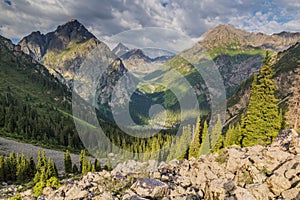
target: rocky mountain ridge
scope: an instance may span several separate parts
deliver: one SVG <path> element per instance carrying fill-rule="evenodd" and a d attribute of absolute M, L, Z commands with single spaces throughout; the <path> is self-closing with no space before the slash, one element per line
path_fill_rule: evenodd
<path fill-rule="evenodd" d="M 118 45 L 111 51 L 115 54 L 119 57 L 120 57 L 129 51 L 130 49 L 127 47 L 122 43 L 118 43 Z"/>
<path fill-rule="evenodd" d="M 66 23 L 57 27 L 55 31 L 48 33 L 44 35 L 39 32 L 34 32 L 21 40 L 19 44 L 24 52 L 43 64 L 53 74 L 63 83 L 67 85 L 83 98 L 90 103 L 95 100 L 99 103 L 96 108 L 102 108 L 103 104 L 109 104 L 113 89 L 120 77 L 126 74 L 127 70 L 123 64 L 122 60 L 118 59 L 116 55 L 111 51 L 107 45 L 99 40 L 91 33 L 77 20 L 71 20 Z M 125 88 L 118 93 L 119 97 L 126 95 Z M 129 84 L 133 81 L 128 77 L 127 77 Z M 94 97 L 95 93 L 99 96 Z M 96 60 L 97 63 L 91 63 Z"/>
<path fill-rule="evenodd" d="M 129 161 L 123 164 L 119 164 L 112 172 L 104 171 L 97 173 L 89 173 L 80 180 L 64 180 L 62 186 L 57 191 L 50 188 L 44 188 L 44 195 L 40 195 L 40 199 L 54 199 L 58 200 L 77 199 L 98 199 L 115 200 L 120 199 L 124 200 L 135 199 L 161 199 L 165 200 L 174 199 L 194 199 L 217 200 L 229 199 L 246 200 L 284 199 L 289 200 L 300 198 L 300 136 L 293 130 L 285 130 L 280 133 L 272 144 L 266 147 L 260 146 L 247 147 L 242 149 L 236 146 L 232 146 L 217 154 L 212 154 L 195 159 L 178 161 L 179 160 L 173 160 L 168 163 L 161 163 L 159 164 L 154 161 L 149 161 L 145 163 L 140 163 L 133 161 Z M 29 198 L 29 191 L 22 194 L 24 199 Z"/>
<path fill-rule="evenodd" d="M 283 32 L 278 34 L 268 35 L 261 33 L 253 33 L 238 29 L 231 25 L 220 25 L 211 29 L 202 35 L 202 39 L 199 43 L 211 56 L 218 67 L 221 74 L 224 80 L 224 84 L 226 88 L 227 96 L 231 96 L 236 90 L 243 80 L 247 79 L 251 75 L 259 70 L 266 52 L 267 51 L 273 52 L 273 54 L 286 50 L 300 40 L 300 33 Z M 199 50 L 195 49 L 190 53 L 193 54 Z"/>
<path fill-rule="evenodd" d="M 42 34 L 38 31 L 31 34 L 23 38 L 19 43 L 21 47 L 22 51 L 31 56 L 44 65 L 54 74 L 60 73 L 64 79 L 68 80 L 72 80 L 76 76 L 76 72 L 89 54 L 97 47 L 101 48 L 103 56 L 112 57 L 110 58 L 114 59 L 114 57 L 107 45 L 100 41 L 82 25 L 79 21 L 75 20 L 71 20 L 66 23 L 57 27 L 58 28 L 54 31 L 46 34 Z"/>
<path fill-rule="evenodd" d="M 285 32 L 269 35 L 261 33 L 254 33 L 235 28 L 233 25 L 227 24 L 229 25 L 219 25 L 216 27 L 210 29 L 200 37 L 203 39 L 199 42 L 208 50 L 215 48 L 226 47 L 230 44 L 233 49 L 244 49 L 240 47 L 248 47 L 249 49 L 254 48 L 260 48 L 264 49 L 273 50 L 277 52 L 282 51 L 286 49 L 295 43 L 300 40 L 300 33 Z"/>

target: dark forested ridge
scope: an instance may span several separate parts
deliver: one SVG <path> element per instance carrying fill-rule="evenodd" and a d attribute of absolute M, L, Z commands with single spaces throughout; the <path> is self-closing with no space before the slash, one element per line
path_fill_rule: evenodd
<path fill-rule="evenodd" d="M 63 85 L 55 78 L 50 74 L 46 68 L 35 61 L 29 56 L 20 51 L 19 47 L 12 44 L 10 41 L 2 37 L 0 39 L 0 127 L 1 135 L 16 138 L 30 142 L 38 143 L 41 145 L 51 146 L 57 148 L 61 146 L 70 147 L 77 149 L 83 148 L 74 126 L 72 118 L 67 115 L 62 113 L 61 110 L 71 114 L 71 93 L 67 87 Z"/>

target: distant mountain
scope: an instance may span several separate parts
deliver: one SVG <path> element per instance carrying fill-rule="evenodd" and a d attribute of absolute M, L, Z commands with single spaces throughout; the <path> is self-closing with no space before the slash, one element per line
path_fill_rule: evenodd
<path fill-rule="evenodd" d="M 142 50 L 140 49 L 134 49 L 126 53 L 121 56 L 121 59 L 126 60 L 143 60 L 145 62 L 150 62 L 152 61 L 150 57 L 146 56 Z"/>
<path fill-rule="evenodd" d="M 196 57 L 202 54 L 204 49 L 211 57 L 211 58 L 218 67 L 221 74 L 224 80 L 224 84 L 226 88 L 227 96 L 231 96 L 234 93 L 241 82 L 260 69 L 266 51 L 270 51 L 274 54 L 289 47 L 299 41 L 300 37 L 300 33 L 290 33 L 284 32 L 279 34 L 269 35 L 258 33 L 251 33 L 236 28 L 231 25 L 220 25 L 211 29 L 202 35 L 202 40 L 192 48 L 186 51 L 185 54 Z"/>
<path fill-rule="evenodd" d="M 74 88 L 80 96 L 89 102 L 94 102 L 94 92 L 98 94 L 97 100 L 99 108 L 103 104 L 110 104 L 109 99 L 112 93 L 114 85 L 116 84 L 120 75 L 124 75 L 128 69 L 125 69 L 123 64 L 109 48 L 106 44 L 100 41 L 91 33 L 77 20 L 71 20 L 64 24 L 57 27 L 55 31 L 48 33 L 44 35 L 39 32 L 34 32 L 28 36 L 24 37 L 19 44 L 24 52 L 30 55 L 35 59 L 48 68 L 51 73 L 52 73 L 64 83 L 66 83 L 69 87 L 73 88 L 73 80 L 76 80 L 78 88 Z M 97 63 L 98 67 L 85 66 L 86 69 L 81 69 L 83 62 L 87 59 L 89 54 L 91 54 L 97 50 Z M 94 85 L 98 91 L 93 91 L 88 87 Z M 132 81 L 128 80 L 128 84 Z M 122 92 L 127 93 L 124 90 Z"/>
<path fill-rule="evenodd" d="M 75 72 L 80 66 L 90 52 L 97 47 L 101 47 L 103 56 L 113 57 L 113 55 L 107 46 L 96 38 L 93 34 L 88 31 L 81 23 L 76 20 L 71 20 L 66 23 L 57 27 L 55 31 L 45 34 L 41 34 L 39 31 L 31 33 L 31 34 L 23 38 L 19 43 L 22 49 L 25 53 L 30 55 L 38 61 L 47 67 L 52 73 L 57 74 L 57 73 L 61 74 L 64 79 L 69 80 L 73 79 L 75 75 Z"/>
<path fill-rule="evenodd" d="M 300 40 L 300 33 L 295 33 L 283 32 L 278 34 L 268 35 L 261 33 L 253 33 L 238 29 L 233 26 L 229 24 L 230 25 L 218 25 L 217 27 L 209 29 L 208 31 L 201 36 L 202 39 L 200 43 L 204 47 L 209 51 L 215 51 L 213 55 L 214 57 L 218 53 L 222 53 L 222 50 L 229 51 L 239 50 L 244 51 L 253 49 L 257 49 L 272 50 L 277 52 L 282 51 L 286 49 L 295 43 Z"/>
<path fill-rule="evenodd" d="M 143 50 L 139 49 L 133 49 L 129 51 L 121 56 L 120 57 L 123 61 L 127 69 L 139 72 L 139 69 L 144 70 L 150 70 L 150 71 L 157 68 L 168 61 L 174 57 L 175 56 L 169 55 L 164 55 L 152 58 L 148 56 L 147 55 Z"/>
<path fill-rule="evenodd" d="M 123 44 L 124 43 L 120 43 L 111 51 L 118 56 L 119 57 L 120 57 L 129 51 L 130 49 Z"/>
<path fill-rule="evenodd" d="M 154 62 L 158 62 L 165 63 L 173 58 L 175 55 L 166 55 L 162 56 L 156 57 L 151 60 Z"/>

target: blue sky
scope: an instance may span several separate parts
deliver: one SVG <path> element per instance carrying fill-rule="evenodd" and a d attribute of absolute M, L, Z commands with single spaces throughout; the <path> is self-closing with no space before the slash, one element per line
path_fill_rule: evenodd
<path fill-rule="evenodd" d="M 240 0 L 223 1 L 219 0 L 134 0 L 58 0 L 0 0 L 0 34 L 15 41 L 29 34 L 33 31 L 39 30 L 44 33 L 54 30 L 58 25 L 62 24 L 71 19 L 77 19 L 81 22 L 95 35 L 100 39 L 108 38 L 123 31 L 148 27 L 158 27 L 162 28 L 173 29 L 195 39 L 199 38 L 208 29 L 216 26 L 219 24 L 231 24 L 238 28 L 254 32 L 261 32 L 269 34 L 276 33 L 283 31 L 300 31 L 300 0 L 269 0 L 265 1 L 255 0 L 244 1 Z"/>

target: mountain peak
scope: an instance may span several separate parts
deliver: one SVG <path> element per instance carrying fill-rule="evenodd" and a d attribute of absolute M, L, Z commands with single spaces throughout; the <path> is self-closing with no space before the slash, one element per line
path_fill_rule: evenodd
<path fill-rule="evenodd" d="M 124 43 L 120 43 L 111 51 L 118 56 L 119 57 L 120 57 L 129 51 L 130 49 L 123 44 Z"/>
<path fill-rule="evenodd" d="M 141 49 L 134 49 L 126 53 L 121 56 L 122 59 L 126 60 L 130 58 L 137 58 L 142 59 L 146 61 L 151 60 L 148 56 L 147 57 Z"/>
<path fill-rule="evenodd" d="M 75 37 L 78 36 L 82 37 L 86 39 L 95 38 L 95 36 L 87 30 L 85 26 L 81 24 L 78 20 L 74 19 L 72 19 L 64 24 L 59 26 L 58 27 L 54 32 L 56 35 L 69 36 L 71 40 L 75 35 Z M 76 41 L 79 42 L 81 41 Z M 78 37 L 77 39 L 79 39 Z"/>
<path fill-rule="evenodd" d="M 231 24 L 220 24 L 215 27 L 211 29 L 238 29 Z"/>
<path fill-rule="evenodd" d="M 249 37 L 252 33 L 247 32 L 237 28 L 230 24 L 221 24 L 216 27 L 212 28 L 211 28 L 205 33 L 202 35 L 202 39 L 203 38 L 201 42 L 204 47 L 208 49 L 212 49 L 218 47 L 223 47 L 230 44 L 246 44 L 248 43 L 248 39 Z"/>
<path fill-rule="evenodd" d="M 67 26 L 75 27 L 79 27 L 84 26 L 76 19 L 72 19 L 68 21 L 62 25 L 58 26 L 59 27 L 69 27 Z"/>
<path fill-rule="evenodd" d="M 119 44 L 115 47 L 124 48 L 130 49 L 124 45 L 124 44 L 120 42 L 121 43 L 117 43 Z"/>

